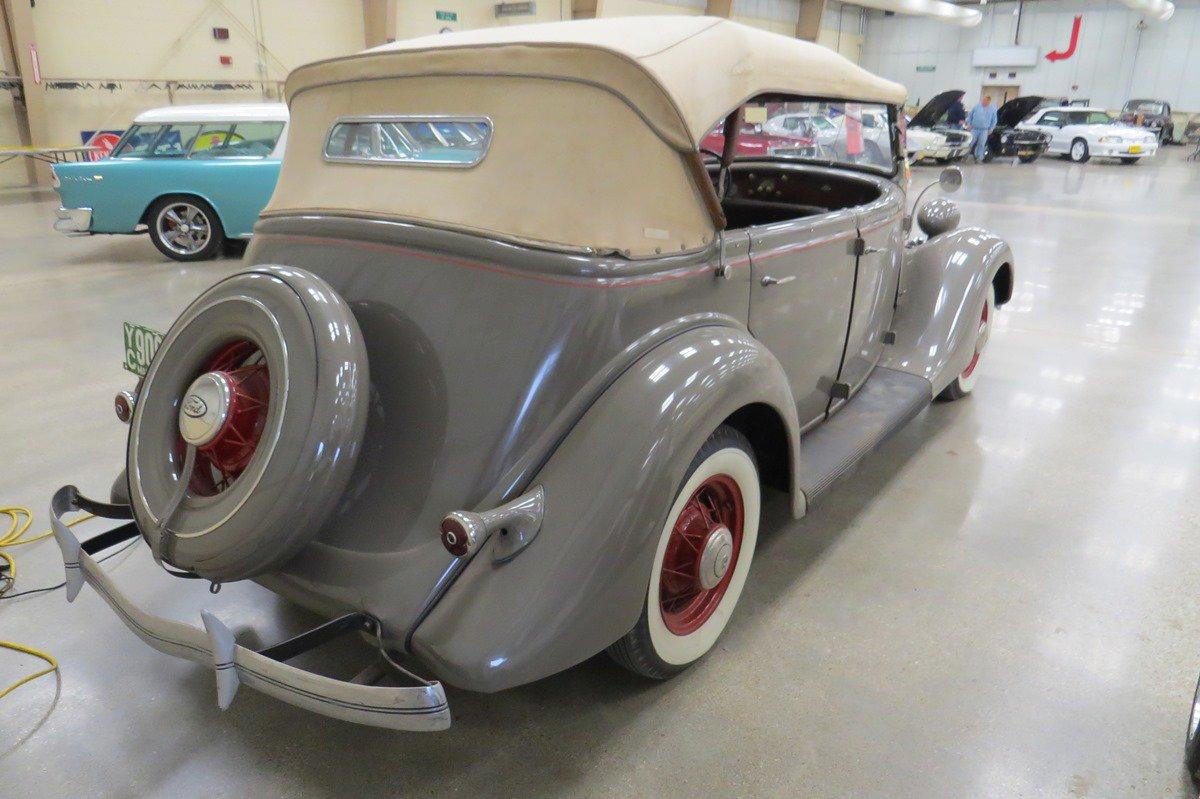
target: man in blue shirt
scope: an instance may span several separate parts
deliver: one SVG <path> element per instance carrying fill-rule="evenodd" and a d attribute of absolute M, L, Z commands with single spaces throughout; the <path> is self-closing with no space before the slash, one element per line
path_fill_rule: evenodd
<path fill-rule="evenodd" d="M 982 162 L 986 151 L 986 143 L 988 135 L 997 123 L 997 110 L 991 107 L 991 99 L 989 95 L 983 95 L 980 103 L 972 109 L 967 118 L 967 122 L 974 136 L 973 145 L 974 156 L 977 163 Z"/>

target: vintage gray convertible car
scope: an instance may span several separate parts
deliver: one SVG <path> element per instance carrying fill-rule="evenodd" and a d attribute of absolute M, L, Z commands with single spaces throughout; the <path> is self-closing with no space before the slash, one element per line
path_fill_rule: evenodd
<path fill-rule="evenodd" d="M 815 45 L 707 17 L 658 17 L 507 27 L 411 40 L 298 68 L 286 82 L 293 129 L 277 188 L 257 227 L 242 272 L 214 285 L 189 306 L 166 334 L 137 390 L 117 400 L 130 422 L 126 471 L 104 504 L 65 486 L 53 499 L 54 524 L 67 570 L 69 598 L 90 583 L 146 644 L 214 667 L 223 708 L 241 683 L 327 715 L 398 729 L 443 729 L 451 718 L 441 682 L 492 692 L 536 680 L 604 651 L 638 674 L 665 679 L 706 655 L 729 620 L 752 570 L 763 485 L 789 493 L 794 516 L 802 516 L 871 449 L 937 398 L 958 399 L 972 391 L 996 309 L 1013 294 L 1013 257 L 1006 243 L 982 228 L 960 227 L 953 203 L 936 199 L 915 214 L 927 238 L 911 232 L 899 111 L 906 91 Z M 138 534 L 169 573 L 212 583 L 252 579 L 333 621 L 265 650 L 238 644 L 219 610 L 203 612 L 203 628 L 159 617 L 132 604 L 91 555 Z M 735 159 L 741 123 L 768 118 L 768 110 L 845 117 L 824 158 Z M 348 630 L 371 640 L 380 665 L 353 679 L 335 679 L 288 664 L 294 655 Z M 59 518 L 75 508 L 133 521 L 100 539 L 80 543 Z M 890 120 L 885 148 L 864 148 L 863 114 Z M 701 153 L 700 142 L 723 119 L 723 153 Z"/>

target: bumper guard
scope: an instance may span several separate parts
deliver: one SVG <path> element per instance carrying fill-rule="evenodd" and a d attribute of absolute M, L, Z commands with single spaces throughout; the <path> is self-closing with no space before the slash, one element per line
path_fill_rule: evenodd
<path fill-rule="evenodd" d="M 226 710 L 242 683 L 290 704 L 327 716 L 374 727 L 415 731 L 434 731 L 449 728 L 450 714 L 444 690 L 440 682 L 423 680 L 394 663 L 381 649 L 381 658 L 418 685 L 397 687 L 366 684 L 367 679 L 383 675 L 378 665 L 347 682 L 287 665 L 286 660 L 345 633 L 359 631 L 378 633 L 378 621 L 365 613 L 355 613 L 332 620 L 291 639 L 258 651 L 238 645 L 231 630 L 208 610 L 201 610 L 203 628 L 149 614 L 133 604 L 91 556 L 97 552 L 141 534 L 134 521 L 81 543 L 60 518 L 70 511 L 84 510 L 105 518 L 130 519 L 129 506 L 105 504 L 81 496 L 75 486 L 65 486 L 55 493 L 51 503 L 51 524 L 65 564 L 67 600 L 73 602 L 85 583 L 93 587 L 124 622 L 145 643 L 161 652 L 210 666 L 215 671 L 218 707 Z"/>
<path fill-rule="evenodd" d="M 90 235 L 92 209 L 87 207 L 81 208 L 72 208 L 60 207 L 56 212 L 56 219 L 54 223 L 54 229 L 67 235 L 72 236 Z"/>

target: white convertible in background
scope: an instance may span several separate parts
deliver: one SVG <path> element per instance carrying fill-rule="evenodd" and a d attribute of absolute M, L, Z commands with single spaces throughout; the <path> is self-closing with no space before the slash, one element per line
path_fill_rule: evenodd
<path fill-rule="evenodd" d="M 1031 129 L 1049 134 L 1052 138 L 1047 152 L 1064 156 L 1077 163 L 1087 162 L 1091 157 L 1105 157 L 1118 158 L 1124 163 L 1135 163 L 1138 159 L 1155 155 L 1159 145 L 1157 137 L 1147 129 L 1135 127 L 1118 122 L 1101 108 L 1057 106 L 1039 110 L 1016 127 L 1023 129 Z"/>
<path fill-rule="evenodd" d="M 911 164 L 927 159 L 950 160 L 954 155 L 953 149 L 949 143 L 946 135 L 927 128 L 908 128 L 905 136 L 907 158 Z M 962 153 L 957 156 L 961 157 Z"/>

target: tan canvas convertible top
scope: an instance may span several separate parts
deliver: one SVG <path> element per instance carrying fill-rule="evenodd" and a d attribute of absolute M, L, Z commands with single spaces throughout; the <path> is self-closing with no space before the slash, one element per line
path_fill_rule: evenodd
<path fill-rule="evenodd" d="M 681 16 L 617 18 L 503 27 L 423 37 L 301 67 L 292 72 L 285 85 L 294 128 L 276 192 L 265 214 L 303 210 L 340 209 L 395 217 L 556 246 L 627 252 L 634 257 L 695 249 L 711 241 L 720 215 L 694 153 L 713 124 L 748 98 L 769 93 L 899 104 L 907 97 L 904 87 L 875 76 L 827 48 L 717 18 Z M 337 117 L 390 114 L 489 116 L 494 126 L 493 143 L 485 161 L 468 170 L 325 163 L 323 143 Z"/>

